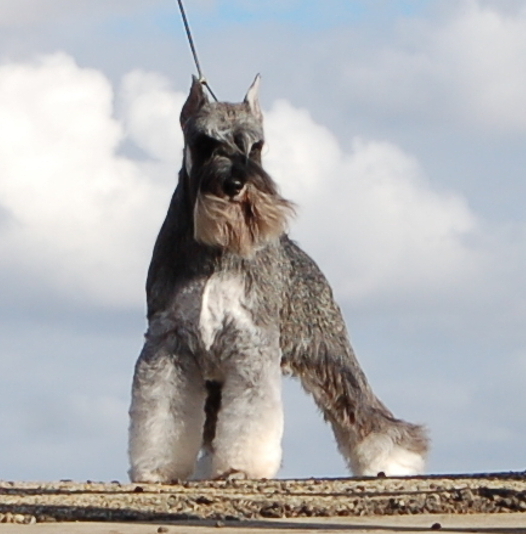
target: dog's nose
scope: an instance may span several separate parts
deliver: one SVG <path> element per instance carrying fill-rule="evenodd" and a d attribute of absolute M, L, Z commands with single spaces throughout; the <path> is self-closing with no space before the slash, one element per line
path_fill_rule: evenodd
<path fill-rule="evenodd" d="M 238 195 L 244 186 L 244 182 L 238 178 L 234 177 L 229 177 L 224 181 L 223 186 L 223 190 L 225 194 L 231 197 Z"/>

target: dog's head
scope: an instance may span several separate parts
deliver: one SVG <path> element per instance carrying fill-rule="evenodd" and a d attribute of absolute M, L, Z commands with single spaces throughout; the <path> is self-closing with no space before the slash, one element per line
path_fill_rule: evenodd
<path fill-rule="evenodd" d="M 249 89 L 243 102 L 234 104 L 223 102 L 210 102 L 205 94 L 203 84 L 194 77 L 188 98 L 182 109 L 180 119 L 185 141 L 182 177 L 186 180 L 191 199 L 194 204 L 193 211 L 194 238 L 203 244 L 224 249 L 248 258 L 269 242 L 278 238 L 285 230 L 289 216 L 293 214 L 292 204 L 281 197 L 273 180 L 262 168 L 261 153 L 264 143 L 263 120 L 258 98 L 259 74 Z"/>

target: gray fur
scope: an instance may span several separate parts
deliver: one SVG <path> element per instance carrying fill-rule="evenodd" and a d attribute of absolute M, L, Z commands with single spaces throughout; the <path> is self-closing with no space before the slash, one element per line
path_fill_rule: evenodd
<path fill-rule="evenodd" d="M 260 154 L 263 141 L 263 125 L 257 92 L 259 81 L 257 77 L 241 104 L 210 103 L 196 78 L 180 116 L 185 139 L 185 159 L 168 212 L 155 245 L 147 280 L 148 328 L 145 345 L 136 366 L 130 412 L 130 475 L 133 481 L 167 482 L 192 476 L 223 477 L 236 473 L 253 478 L 274 477 L 280 466 L 283 423 L 281 399 L 280 368 L 299 378 L 333 428 L 339 449 L 356 475 L 373 475 L 382 470 L 388 475 L 414 474 L 422 469 L 429 442 L 423 428 L 395 418 L 372 391 L 350 345 L 344 322 L 327 281 L 317 266 L 285 233 L 286 223 L 294 208 L 280 196 L 274 183 L 262 168 Z M 207 198 L 224 203 L 228 208 L 221 221 L 211 221 L 196 211 Z"/>

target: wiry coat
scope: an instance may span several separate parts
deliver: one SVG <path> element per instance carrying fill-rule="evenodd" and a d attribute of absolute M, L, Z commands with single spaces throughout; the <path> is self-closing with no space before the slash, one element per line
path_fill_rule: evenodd
<path fill-rule="evenodd" d="M 331 424 L 341 452 L 356 475 L 374 475 L 381 471 L 388 475 L 415 474 L 423 469 L 428 442 L 423 428 L 395 418 L 373 393 L 351 349 L 342 314 L 320 269 L 284 232 L 293 206 L 280 196 L 274 183 L 262 168 L 260 154 L 263 143 L 262 117 L 257 98 L 258 77 L 241 104 L 209 103 L 200 84 L 196 79 L 180 116 L 185 139 L 185 156 L 178 183 L 154 249 L 147 282 L 148 317 L 149 325 L 145 345 L 136 366 L 130 412 L 130 475 L 133 481 L 164 482 L 190 477 L 224 477 L 234 473 L 253 478 L 275 476 L 280 466 L 283 417 L 281 394 L 281 368 L 299 378 Z"/>

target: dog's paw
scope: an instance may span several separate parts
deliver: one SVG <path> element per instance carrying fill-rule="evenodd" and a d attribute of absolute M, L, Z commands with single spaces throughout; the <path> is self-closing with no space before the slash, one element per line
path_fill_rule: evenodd
<path fill-rule="evenodd" d="M 245 472 L 232 468 L 214 478 L 217 480 L 244 480 L 249 478 L 247 474 Z"/>

